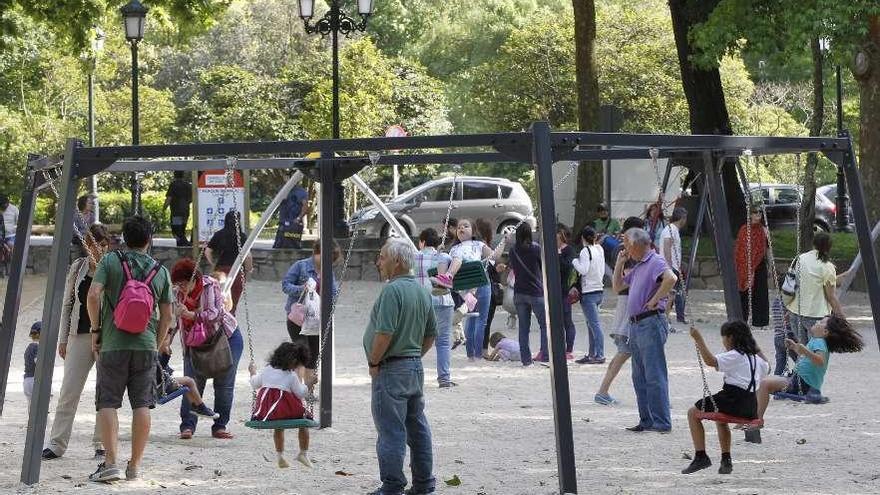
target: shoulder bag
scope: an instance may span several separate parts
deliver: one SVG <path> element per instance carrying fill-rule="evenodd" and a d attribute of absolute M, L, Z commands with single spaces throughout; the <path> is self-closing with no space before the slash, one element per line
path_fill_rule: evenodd
<path fill-rule="evenodd" d="M 187 347 L 191 362 L 197 373 L 207 378 L 220 378 L 226 375 L 233 364 L 231 349 L 225 332 L 217 331 L 210 335 L 203 345 L 196 347 Z"/>

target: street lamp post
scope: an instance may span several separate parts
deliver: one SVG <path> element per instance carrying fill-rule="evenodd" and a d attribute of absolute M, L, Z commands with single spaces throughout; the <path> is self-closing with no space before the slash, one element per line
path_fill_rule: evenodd
<path fill-rule="evenodd" d="M 139 98 L 138 91 L 139 87 L 138 44 L 143 38 L 148 8 L 136 0 L 130 0 L 130 2 L 121 8 L 122 15 L 124 23 L 126 40 L 131 44 L 132 64 L 132 145 L 139 145 Z M 132 214 L 138 214 L 141 210 L 141 191 L 137 173 L 132 173 L 131 180 Z"/>
<path fill-rule="evenodd" d="M 87 57 L 88 73 L 88 126 L 89 146 L 94 147 L 96 143 L 95 136 L 94 83 L 94 75 L 96 68 L 98 53 L 103 50 L 105 36 L 103 30 L 96 26 L 94 36 L 91 41 L 91 50 Z M 98 188 L 97 181 L 97 174 L 93 174 L 89 180 L 89 189 L 94 201 L 94 216 L 95 222 L 100 222 L 100 204 L 97 192 Z"/>
<path fill-rule="evenodd" d="M 837 213 L 836 222 L 838 231 L 847 232 L 851 231 L 849 224 L 847 185 L 844 172 L 842 167 L 838 165 L 837 172 L 837 192 L 836 199 Z M 843 132 L 842 84 L 841 68 L 839 64 L 836 67 L 836 93 L 837 115 L 837 124 L 838 136 Z"/>
<path fill-rule="evenodd" d="M 373 0 L 358 0 L 358 13 L 360 17 L 359 21 L 351 17 L 340 9 L 339 0 L 331 0 L 328 12 L 320 19 L 312 23 L 314 15 L 314 0 L 299 0 L 300 16 L 304 23 L 306 33 L 318 33 L 322 36 L 330 36 L 332 47 L 332 139 L 340 139 L 339 90 L 340 85 L 339 78 L 338 36 L 340 32 L 346 36 L 356 32 L 362 32 L 366 30 L 368 18 L 373 12 Z M 333 220 L 336 224 L 337 237 L 344 237 L 348 236 L 347 227 L 343 218 L 344 204 L 344 190 L 341 184 L 335 184 L 334 189 L 334 209 Z M 346 235 L 339 235 L 340 231 Z"/>

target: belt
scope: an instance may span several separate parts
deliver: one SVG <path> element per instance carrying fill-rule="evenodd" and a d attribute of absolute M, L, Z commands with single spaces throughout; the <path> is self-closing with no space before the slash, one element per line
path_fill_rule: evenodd
<path fill-rule="evenodd" d="M 391 357 L 387 357 L 380 362 L 380 364 L 383 364 L 396 361 L 407 360 L 412 360 L 421 359 L 421 357 L 419 356 L 389 356 Z"/>
<path fill-rule="evenodd" d="M 647 311 L 636 315 L 629 318 L 629 322 L 633 324 L 650 317 L 661 314 L 663 310 L 655 309 L 656 310 Z"/>

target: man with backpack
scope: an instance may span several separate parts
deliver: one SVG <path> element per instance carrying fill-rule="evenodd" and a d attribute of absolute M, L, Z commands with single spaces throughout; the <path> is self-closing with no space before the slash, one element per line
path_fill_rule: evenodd
<path fill-rule="evenodd" d="M 121 408 L 123 396 L 126 390 L 133 410 L 132 431 L 132 454 L 125 471 L 125 479 L 138 479 L 138 472 L 150 431 L 150 410 L 155 404 L 155 370 L 157 363 L 157 342 L 164 342 L 172 320 L 170 272 L 147 253 L 151 240 L 152 226 L 146 219 L 136 216 L 124 220 L 122 231 L 128 250 L 108 253 L 99 262 L 88 295 L 87 303 L 93 350 L 97 355 L 96 407 L 106 453 L 105 460 L 89 478 L 92 482 L 108 482 L 121 479 L 122 472 L 118 465 L 118 424 L 117 409 Z"/>

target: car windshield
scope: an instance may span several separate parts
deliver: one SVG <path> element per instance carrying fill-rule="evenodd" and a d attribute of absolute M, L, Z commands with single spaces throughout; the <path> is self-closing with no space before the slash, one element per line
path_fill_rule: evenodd
<path fill-rule="evenodd" d="M 449 201 L 451 190 L 451 182 L 447 182 L 424 187 L 426 186 L 419 187 L 403 194 L 392 200 L 395 203 L 406 203 L 413 202 L 420 198 L 424 201 Z"/>

